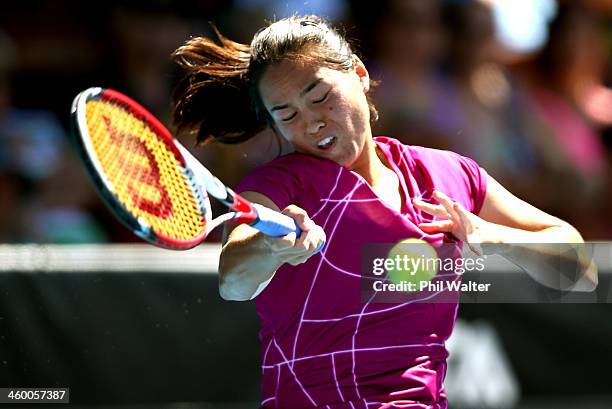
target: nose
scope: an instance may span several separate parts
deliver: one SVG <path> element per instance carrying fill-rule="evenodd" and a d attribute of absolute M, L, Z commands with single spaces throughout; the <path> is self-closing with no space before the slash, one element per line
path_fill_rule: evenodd
<path fill-rule="evenodd" d="M 325 128 L 326 124 L 324 120 L 322 118 L 318 117 L 312 117 L 308 119 L 307 128 L 307 130 L 308 134 L 312 134 L 313 135 L 318 133 L 321 129 Z"/>

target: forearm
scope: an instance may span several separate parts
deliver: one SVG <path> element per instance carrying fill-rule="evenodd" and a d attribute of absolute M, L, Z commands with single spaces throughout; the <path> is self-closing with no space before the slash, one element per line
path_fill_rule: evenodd
<path fill-rule="evenodd" d="M 251 299 L 261 284 L 271 279 L 282 263 L 270 250 L 265 242 L 265 238 L 262 234 L 247 226 L 238 226 L 235 230 L 242 229 L 233 236 L 240 236 L 228 241 L 222 248 L 219 264 L 219 289 L 221 297 L 228 300 L 242 301 Z"/>
<path fill-rule="evenodd" d="M 483 244 L 483 251 L 490 253 L 497 253 L 520 267 L 539 283 L 555 289 L 581 291 L 591 291 L 597 286 L 597 269 L 588 255 L 584 242 L 577 230 L 567 223 L 561 224 L 537 231 L 528 231 L 495 224 L 497 232 L 497 243 Z"/>

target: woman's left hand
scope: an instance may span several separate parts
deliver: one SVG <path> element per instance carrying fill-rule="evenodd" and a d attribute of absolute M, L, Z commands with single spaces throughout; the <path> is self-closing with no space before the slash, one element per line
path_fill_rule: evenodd
<path fill-rule="evenodd" d="M 413 202 L 416 208 L 442 219 L 430 222 L 422 223 L 417 226 L 428 234 L 444 232 L 450 233 L 460 240 L 464 242 L 478 255 L 483 255 L 481 243 L 500 243 L 494 224 L 486 221 L 465 209 L 461 204 L 452 200 L 445 194 L 437 190 L 433 192 L 433 197 L 440 203 L 438 205 L 427 203 L 419 199 L 414 199 Z"/>

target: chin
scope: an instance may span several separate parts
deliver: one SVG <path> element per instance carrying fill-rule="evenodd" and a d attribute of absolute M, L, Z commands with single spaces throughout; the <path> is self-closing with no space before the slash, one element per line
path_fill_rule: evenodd
<path fill-rule="evenodd" d="M 352 157 L 348 158 L 344 157 L 345 158 L 337 158 L 339 159 L 334 161 L 339 164 L 341 166 L 349 170 L 352 170 L 356 162 L 356 158 Z"/>

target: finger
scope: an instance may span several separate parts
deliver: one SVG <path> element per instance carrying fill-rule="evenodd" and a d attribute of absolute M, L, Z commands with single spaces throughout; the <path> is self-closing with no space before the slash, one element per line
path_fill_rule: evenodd
<path fill-rule="evenodd" d="M 476 255 L 481 256 L 483 252 L 478 235 L 474 233 L 474 229 L 472 219 L 473 214 L 468 211 L 459 203 L 455 202 L 454 205 L 454 209 L 458 214 L 466 232 L 466 239 L 467 243 L 470 248 Z"/>
<path fill-rule="evenodd" d="M 453 220 L 459 221 L 459 216 L 453 207 L 454 202 L 445 194 L 437 190 L 434 190 L 433 195 L 435 199 L 439 201 L 444 208 L 448 213 L 450 218 L 455 219 Z"/>
<path fill-rule="evenodd" d="M 440 205 L 436 205 L 428 203 L 420 199 L 415 198 L 413 201 L 414 205 L 419 209 L 431 215 L 444 218 L 449 218 L 449 214 L 444 208 L 444 207 Z"/>
<path fill-rule="evenodd" d="M 471 222 L 471 218 L 473 214 L 463 207 L 460 203 L 454 201 L 453 208 L 462 219 L 463 221 L 467 222 Z"/>
<path fill-rule="evenodd" d="M 318 239 L 316 245 L 317 243 L 317 248 L 319 248 L 319 246 L 327 241 L 326 233 L 324 229 L 321 226 L 315 225 L 316 230 L 318 234 L 317 239 Z"/>
<path fill-rule="evenodd" d="M 314 226 L 314 222 L 310 219 L 306 211 L 297 206 L 293 205 L 289 205 L 284 210 L 283 208 L 282 213 L 291 217 L 295 220 L 299 228 L 303 231 L 308 231 Z"/>
<path fill-rule="evenodd" d="M 313 240 L 313 236 L 312 231 L 304 231 L 301 235 L 296 241 L 294 247 L 294 251 L 298 254 L 308 254 L 312 252 Z"/>
<path fill-rule="evenodd" d="M 440 220 L 442 221 L 437 221 L 425 223 L 419 223 L 418 227 L 422 230 L 427 233 L 448 232 L 452 231 L 454 224 L 452 220 Z"/>
<path fill-rule="evenodd" d="M 442 192 L 438 190 L 434 190 L 433 194 L 432 196 L 448 211 L 452 210 L 452 205 L 453 201 L 445 194 Z"/>
<path fill-rule="evenodd" d="M 462 205 L 458 203 L 454 203 L 454 209 L 458 215 L 459 219 L 464 231 L 466 236 L 466 240 L 471 243 L 475 238 L 473 233 L 475 232 L 474 221 L 475 215 L 466 210 Z"/>
<path fill-rule="evenodd" d="M 296 246 L 312 255 L 316 249 L 318 249 L 320 245 L 326 241 L 326 236 L 324 231 L 319 225 L 315 225 L 311 230 L 306 232 L 300 236 L 296 242 Z"/>
<path fill-rule="evenodd" d="M 284 236 L 278 237 L 264 236 L 265 242 L 270 250 L 274 252 L 282 252 L 295 246 L 296 239 L 297 240 L 295 231 Z"/>

